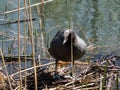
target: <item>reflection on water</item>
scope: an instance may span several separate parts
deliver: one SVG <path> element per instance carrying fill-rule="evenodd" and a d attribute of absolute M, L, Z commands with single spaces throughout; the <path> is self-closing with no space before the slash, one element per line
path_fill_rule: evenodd
<path fill-rule="evenodd" d="M 45 17 L 44 24 L 45 22 L 44 34 L 45 40 L 45 44 L 46 48 L 48 46 L 49 48 L 49 45 L 47 45 L 58 30 L 65 29 L 69 28 L 70 27 L 74 29 L 79 35 L 85 39 L 89 46 L 89 42 L 96 46 L 100 46 L 102 47 L 95 48 L 94 53 L 109 53 L 114 52 L 119 53 L 120 46 L 115 46 L 114 44 L 120 44 L 120 4 L 119 0 L 55 0 L 52 2 L 48 2 L 50 3 L 45 4 L 43 14 L 44 12 Z M 1 34 L 0 35 L 0 47 L 3 48 L 5 54 L 9 53 L 8 52 L 8 49 L 12 43 L 14 38 L 15 38 L 15 40 L 13 44 L 11 52 L 12 54 L 16 54 L 18 49 L 17 48 L 17 23 L 9 24 L 5 24 L 5 23 L 10 21 L 17 20 L 17 12 L 13 12 L 5 15 L 1 15 L 0 18 L 0 30 Z M 2 0 L 3 4 L 0 4 L 0 13 L 17 8 L 17 1 L 15 0 L 10 1 L 5 0 Z M 40 33 L 40 25 L 39 23 L 40 17 L 37 13 L 36 7 L 32 8 L 33 16 L 39 18 L 34 21 L 33 22 L 33 28 L 34 32 Z M 24 43 L 23 39 L 24 35 L 24 23 L 21 23 L 21 47 L 24 52 L 23 47 Z M 30 41 L 28 41 L 27 44 L 27 54 L 31 54 L 31 48 Z M 23 9 L 21 12 L 21 20 L 23 20 L 25 14 Z M 36 44 L 36 48 L 40 48 L 41 46 Z M 21 2 L 21 7 L 24 6 L 22 0 Z M 109 46 L 111 47 L 109 47 L 103 48 L 102 46 Z M 36 3 L 37 0 L 36 1 L 32 1 L 32 3 Z M 83 33 L 83 30 L 86 34 L 86 37 Z M 81 26 L 82 30 L 79 30 Z M 36 51 L 37 53 L 40 51 Z M 110 46 L 111 45 L 114 45 L 114 46 Z M 40 34 L 37 35 L 40 36 Z M 35 49 L 38 50 L 40 49 Z"/>

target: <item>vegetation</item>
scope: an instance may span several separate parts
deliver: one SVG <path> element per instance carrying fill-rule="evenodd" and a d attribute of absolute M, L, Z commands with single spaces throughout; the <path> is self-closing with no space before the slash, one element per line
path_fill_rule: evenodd
<path fill-rule="evenodd" d="M 98 20 L 106 24 L 105 27 L 103 27 L 101 23 L 100 25 L 104 30 L 106 26 L 107 27 L 115 26 L 116 21 L 112 26 L 112 23 L 107 23 L 102 21 L 103 15 L 100 14 L 100 10 L 96 7 L 99 7 L 98 1 L 93 0 L 93 4 L 92 4 L 95 9 L 91 9 L 94 15 L 90 18 L 86 18 L 86 14 L 81 16 L 85 20 L 85 24 L 80 20 L 81 24 L 75 21 L 78 17 L 73 15 L 75 15 L 74 7 L 71 5 L 75 3 L 77 7 L 77 2 L 82 2 L 82 0 L 78 0 L 76 3 L 71 0 L 65 0 L 65 4 L 57 9 L 56 8 L 60 2 L 59 0 L 51 0 L 45 1 L 43 0 L 39 3 L 31 4 L 31 0 L 24 0 L 22 7 L 20 0 L 18 0 L 18 5 L 17 9 L 9 10 L 5 5 L 5 10 L 2 14 L 0 11 L 0 14 L 6 17 L 6 22 L 0 23 L 0 26 L 9 28 L 9 30 L 0 30 L 0 38 L 1 42 L 0 55 L 0 89 L 5 90 L 23 90 L 21 89 L 30 90 L 38 90 L 42 89 L 49 90 L 47 89 L 60 90 L 66 90 L 71 89 L 80 90 L 119 90 L 120 86 L 120 56 L 115 53 L 111 54 L 94 54 L 94 51 L 101 50 L 101 48 L 106 49 L 106 51 L 111 47 L 115 47 L 115 51 L 119 50 L 120 44 L 115 42 L 115 40 L 111 40 L 116 44 L 107 44 L 106 47 L 103 43 L 107 43 L 110 41 L 104 41 L 100 44 L 96 45 L 91 44 L 95 42 L 91 36 L 92 35 L 88 35 L 84 27 L 85 27 L 86 23 L 90 23 L 88 19 L 91 19 L 92 23 L 91 27 L 93 28 L 93 31 L 88 32 L 90 33 L 92 32 L 97 42 L 98 37 L 96 33 L 99 25 L 98 25 L 96 21 Z M 49 46 L 50 38 L 53 34 L 52 30 L 59 30 L 64 28 L 74 28 L 78 30 L 77 32 L 81 32 L 83 36 L 86 40 L 89 45 L 88 47 L 88 51 L 91 51 L 81 60 L 85 60 L 86 62 L 75 61 L 75 78 L 70 78 L 70 64 L 65 69 L 64 67 L 59 69 L 59 78 L 54 78 L 54 59 L 50 55 L 47 50 Z M 10 20 L 7 18 L 10 14 L 14 14 L 11 16 L 18 19 L 16 20 Z M 119 7 L 119 3 L 116 1 L 112 4 L 116 4 L 115 10 Z M 46 21 L 52 21 L 51 18 L 56 21 L 48 25 Z M 32 17 L 35 10 L 39 17 Z M 9 25 L 14 25 L 12 26 L 18 31 L 16 32 L 9 27 Z M 62 27 L 58 21 L 62 21 L 63 26 Z M 111 1 L 107 3 L 110 8 Z M 119 15 L 113 15 L 114 19 Z M 39 24 L 36 26 L 36 21 L 37 19 Z M 10 37 L 9 33 L 15 34 Z M 109 20 L 112 20 L 110 13 Z M 100 38 L 104 39 L 106 38 L 101 36 Z M 8 48 L 6 48 L 6 43 L 8 44 Z M 49 10 L 45 9 L 50 6 Z M 82 9 L 78 8 L 77 12 Z M 55 27 L 51 27 L 53 23 Z M 24 17 L 21 19 L 23 13 Z M 15 16 L 14 13 L 18 13 Z M 60 19 L 61 16 L 64 19 Z M 16 29 L 14 26 L 18 26 Z M 46 28 L 47 25 L 50 28 Z M 87 10 L 84 12 L 88 13 Z M 111 38 L 113 36 L 110 34 Z M 55 18 L 52 16 L 55 15 Z M 46 20 L 47 17 L 49 17 L 48 19 Z M 52 2 L 52 4 L 48 4 Z M 81 14 L 83 14 L 81 10 Z M 39 27 L 39 29 L 35 27 Z M 65 21 L 62 20 L 65 19 Z M 90 28 L 90 26 L 87 27 Z M 102 32 L 97 32 L 100 33 Z M 49 16 L 48 15 L 49 12 Z"/>

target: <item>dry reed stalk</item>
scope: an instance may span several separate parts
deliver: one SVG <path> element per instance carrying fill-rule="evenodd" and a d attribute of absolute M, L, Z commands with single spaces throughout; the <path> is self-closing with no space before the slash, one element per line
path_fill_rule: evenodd
<path fill-rule="evenodd" d="M 49 29 L 44 32 L 45 33 L 50 33 L 51 31 L 60 27 L 60 25 L 56 25 L 56 26 Z"/>
<path fill-rule="evenodd" d="M 36 69 L 35 56 L 34 44 L 33 37 L 33 29 L 32 16 L 32 11 L 30 6 L 30 2 L 32 1 L 28 0 L 28 5 L 30 8 L 29 7 L 30 17 L 30 29 L 29 27 L 30 31 L 30 37 L 32 50 L 32 56 L 33 60 L 34 72 L 35 86 L 35 90 L 37 90 L 37 76 Z"/>
<path fill-rule="evenodd" d="M 6 89 L 5 82 L 5 81 L 7 78 L 4 74 L 0 72 L 0 89 L 6 90 L 5 87 Z"/>
<path fill-rule="evenodd" d="M 16 38 L 14 38 L 9 48 L 9 50 L 8 54 L 12 54 L 11 53 L 13 46 L 15 39 Z"/>
<path fill-rule="evenodd" d="M 2 51 L 4 54 L 4 45 L 3 36 L 3 32 L 2 34 Z"/>
<path fill-rule="evenodd" d="M 18 9 L 13 9 L 15 10 L 7 11 L 1 14 L 8 14 L 13 12 L 17 12 L 18 10 Z M 27 9 L 35 6 L 41 5 L 41 3 L 36 3 L 29 6 L 28 4 Z M 44 4 L 47 3 L 54 1 L 55 0 L 47 0 L 49 1 L 45 1 Z M 19 10 L 24 10 L 26 8 L 24 7 L 20 8 Z"/>
<path fill-rule="evenodd" d="M 10 39 L 2 40 L 6 42 L 9 41 L 13 41 L 14 38 Z M 16 37 L 15 40 L 18 40 Z M 1 40 L 0 40 L 1 43 L 3 41 Z M 27 38 L 28 38 L 30 37 L 25 37 Z M 24 37 L 20 37 L 23 38 L 24 38 Z"/>
<path fill-rule="evenodd" d="M 99 45 L 94 46 L 88 38 L 87 34 L 86 33 L 81 26 L 77 24 L 77 25 L 79 29 L 80 30 L 81 30 L 87 41 L 89 43 L 88 50 L 92 50 L 98 48 L 106 48 L 111 47 L 120 46 L 120 44 L 115 44 L 103 46 Z"/>
<path fill-rule="evenodd" d="M 102 45 L 97 45 L 96 48 L 107 48 L 111 47 L 120 46 L 120 44 L 112 44 L 113 45 L 100 46 Z"/>
<path fill-rule="evenodd" d="M 1 47 L 0 49 L 0 53 L 2 57 L 2 61 L 5 69 L 5 71 L 7 75 L 8 82 L 10 87 L 10 90 L 13 90 L 12 87 L 8 73 L 5 62 L 3 53 L 2 52 Z"/>
<path fill-rule="evenodd" d="M 18 58 L 19 68 L 20 80 L 20 90 L 22 90 L 22 81 L 21 68 L 21 60 L 20 55 L 21 53 L 20 48 L 21 50 L 20 45 L 20 0 L 18 0 Z"/>
<path fill-rule="evenodd" d="M 45 21 L 44 10 L 44 0 L 41 0 L 40 11 L 40 13 L 37 8 L 38 14 L 40 16 L 39 23 L 40 21 L 40 26 L 41 34 L 40 32 L 41 41 L 40 39 L 41 43 L 41 47 L 42 51 L 41 53 L 43 54 L 43 57 L 45 57 L 45 49 L 44 40 L 44 36 L 45 32 L 44 34 L 45 28 L 45 23 L 44 19 Z"/>
<path fill-rule="evenodd" d="M 72 70 L 71 68 L 72 72 L 73 81 L 72 85 L 73 89 L 75 87 L 74 82 L 74 66 L 73 53 L 73 44 L 72 40 L 73 36 L 71 34 L 71 62 Z"/>
<path fill-rule="evenodd" d="M 93 83 L 89 83 L 89 84 L 79 86 L 74 88 L 74 90 L 77 90 L 79 89 L 86 90 L 83 88 L 88 87 L 96 84 Z M 69 87 L 70 87 L 70 86 L 69 85 Z"/>
<path fill-rule="evenodd" d="M 36 6 L 37 12 L 40 17 L 39 21 L 40 23 L 40 31 L 41 29 L 40 35 L 38 34 L 40 37 L 40 39 L 38 36 L 38 43 L 40 47 L 37 48 L 40 49 L 40 50 L 37 50 L 41 52 L 41 55 L 42 53 L 44 57 L 46 52 L 49 56 L 49 53 L 46 47 L 45 48 L 44 39 L 44 34 L 46 34 L 48 30 L 46 32 L 44 29 L 44 18 L 45 20 L 44 16 L 45 18 L 44 14 L 43 10 L 44 12 L 44 0 L 42 0 L 41 3 L 41 7 L 40 11 L 38 6 Z M 39 55 L 40 57 L 40 53 L 38 53 Z M 58 27 L 58 26 L 57 25 L 57 27 Z M 39 44 L 39 42 L 40 42 L 40 43 Z M 43 50 L 41 50 L 41 49 L 42 49 Z"/>
<path fill-rule="evenodd" d="M 77 23 L 77 25 L 79 29 L 83 34 L 85 37 L 85 38 L 89 44 L 90 45 L 92 45 L 91 41 L 89 40 L 87 35 L 83 28 L 79 25 Z"/>
<path fill-rule="evenodd" d="M 99 90 L 99 86 L 95 86 L 91 87 L 85 88 L 82 89 L 81 88 L 77 89 L 78 90 L 80 89 L 80 90 Z"/>
<path fill-rule="evenodd" d="M 73 90 L 75 87 L 74 82 L 75 82 L 74 78 L 75 80 L 74 72 L 75 74 L 74 70 L 75 72 L 74 68 L 74 64 L 73 55 L 73 42 L 72 41 L 73 35 L 71 35 L 71 48 L 70 46 L 71 52 L 71 65 L 72 69 L 71 67 L 72 75 L 73 78 L 72 81 L 73 82 L 72 85 Z M 68 28 L 73 30 L 73 23 L 71 15 L 72 14 L 70 10 L 71 6 L 70 8 L 70 4 L 68 0 L 66 0 L 66 5 L 68 13 L 67 12 L 68 16 Z"/>
<path fill-rule="evenodd" d="M 41 47 L 43 55 L 44 58 L 45 56 L 44 47 L 45 49 L 44 40 L 44 16 L 41 15 L 41 20 L 40 18 L 41 25 L 40 26 L 41 32 L 41 36 L 40 34 L 41 38 Z M 42 6 L 41 5 L 41 7 L 42 7 Z"/>
<path fill-rule="evenodd" d="M 18 22 L 18 20 L 12 20 L 14 21 L 9 21 L 5 23 L 0 24 L 1 25 L 13 24 Z M 21 18 L 20 23 L 24 23 L 25 21 L 29 21 L 30 19 L 29 18 L 27 19 L 22 19 Z M 37 17 L 35 17 L 31 19 L 34 20 L 33 21 L 37 19 Z"/>
<path fill-rule="evenodd" d="M 4 78 L 0 75 L 0 82 L 2 85 L 0 87 L 1 88 L 4 90 L 6 90 L 5 87 L 5 82 Z"/>
<path fill-rule="evenodd" d="M 112 90 L 113 85 L 112 87 L 114 79 L 114 73 L 110 73 L 113 75 L 110 77 L 109 78 L 106 90 Z"/>
<path fill-rule="evenodd" d="M 10 32 L 16 35 L 18 34 L 18 33 L 10 29 L 9 30 Z M 20 38 L 24 38 L 24 36 L 20 34 Z M 14 38 L 16 37 L 12 37 L 10 38 Z M 17 22 L 18 24 L 18 19 Z"/>
<path fill-rule="evenodd" d="M 51 62 L 46 64 L 35 66 L 37 68 L 50 65 L 53 64 L 55 64 L 55 62 Z M 30 67 L 30 68 L 25 69 L 27 70 L 21 70 L 21 74 L 22 73 L 26 71 L 28 71 L 34 69 L 34 67 Z M 10 78 L 11 77 L 12 77 L 20 73 L 18 72 L 11 74 Z"/>
<path fill-rule="evenodd" d="M 13 38 L 5 32 L 4 31 L 0 31 L 0 35 L 4 37 L 11 38 Z"/>
<path fill-rule="evenodd" d="M 26 0 L 24 0 L 24 4 L 25 10 L 24 8 L 25 16 L 25 20 L 24 33 L 24 49 L 25 59 L 24 57 L 25 61 L 24 60 L 25 64 L 25 78 L 24 82 L 25 80 L 24 86 L 25 84 L 25 90 L 26 88 L 27 84 L 26 86 L 27 82 L 26 84 L 27 78 L 26 79 L 27 74 L 26 76 L 26 69 L 27 65 L 26 62 L 27 64 L 26 59 L 26 41 L 27 43 L 26 36 L 26 29 L 27 21 L 26 20 L 28 15 L 27 10 L 27 9 L 26 5 L 27 7 Z"/>

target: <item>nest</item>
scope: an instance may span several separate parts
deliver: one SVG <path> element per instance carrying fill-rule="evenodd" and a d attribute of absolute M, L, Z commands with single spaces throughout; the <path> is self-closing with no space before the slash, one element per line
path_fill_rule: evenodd
<path fill-rule="evenodd" d="M 50 68 L 45 69 L 39 68 L 37 70 L 37 75 L 38 81 L 37 79 L 38 85 L 38 90 L 47 89 L 64 90 L 75 90 L 79 89 L 90 90 L 97 90 L 101 88 L 102 88 L 102 90 L 106 89 L 111 90 L 112 90 L 116 89 L 120 87 L 119 84 L 120 67 L 118 66 L 117 65 L 120 59 L 120 57 L 116 56 L 107 55 L 100 58 L 100 59 L 95 62 L 91 64 L 82 64 L 79 61 L 75 62 L 75 74 L 74 72 L 75 78 L 71 77 L 70 74 L 71 70 L 69 66 L 65 68 L 60 69 L 60 71 L 58 73 L 58 77 L 55 78 L 54 75 L 54 67 L 53 69 L 49 67 Z M 27 76 L 27 86 L 28 90 L 34 90 L 35 88 L 34 73 L 30 74 L 32 75 Z"/>
<path fill-rule="evenodd" d="M 90 63 L 91 64 L 84 63 L 84 64 L 79 61 L 77 61 L 75 62 L 75 66 L 74 77 L 70 76 L 71 70 L 70 64 L 65 67 L 60 68 L 58 73 L 58 77 L 55 77 L 54 73 L 54 62 L 50 62 L 48 63 L 44 62 L 45 60 L 46 59 L 42 59 L 44 63 L 43 63 L 40 65 L 36 66 L 37 72 L 36 71 L 37 77 L 37 89 L 40 90 L 61 90 L 81 90 L 79 89 L 88 90 L 100 90 L 98 89 L 106 90 L 104 89 L 111 90 L 119 90 L 120 86 L 120 65 L 119 67 L 120 56 L 106 55 L 107 56 L 102 56 L 94 62 Z M 29 90 L 35 90 L 35 79 L 33 67 L 21 71 L 23 77 L 22 78 L 22 88 Z M 19 84 L 20 79 L 18 76 L 16 79 L 16 75 L 18 75 L 20 73 L 18 72 L 15 73 L 10 75 L 10 80 L 12 88 L 15 89 L 20 87 Z M 8 78 L 1 72 L 3 74 L 0 74 L 0 78 L 2 77 L 1 81 L 0 88 L 3 89 L 9 90 L 10 88 L 9 87 Z M 25 72 L 26 70 L 26 74 L 25 76 Z M 49 61 L 51 61 L 50 59 Z M 3 84 L 4 81 L 4 85 Z M 2 87 L 4 86 L 4 88 Z"/>

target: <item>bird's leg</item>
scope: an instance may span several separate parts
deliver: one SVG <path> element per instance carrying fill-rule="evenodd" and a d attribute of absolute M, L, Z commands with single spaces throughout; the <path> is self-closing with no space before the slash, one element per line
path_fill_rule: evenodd
<path fill-rule="evenodd" d="M 71 74 L 73 78 L 74 76 L 74 59 L 71 63 Z"/>
<path fill-rule="evenodd" d="M 55 63 L 55 73 L 53 77 L 54 79 L 58 78 L 57 79 L 61 77 L 59 76 L 57 70 L 58 64 L 58 60 L 56 60 Z"/>
<path fill-rule="evenodd" d="M 57 75 L 57 70 L 58 64 L 58 60 L 56 60 L 55 63 L 55 75 Z"/>
<path fill-rule="evenodd" d="M 75 69 L 74 65 L 75 61 L 73 60 L 71 63 L 71 73 L 66 77 L 69 78 L 70 78 L 74 80 L 76 79 L 75 76 Z"/>

